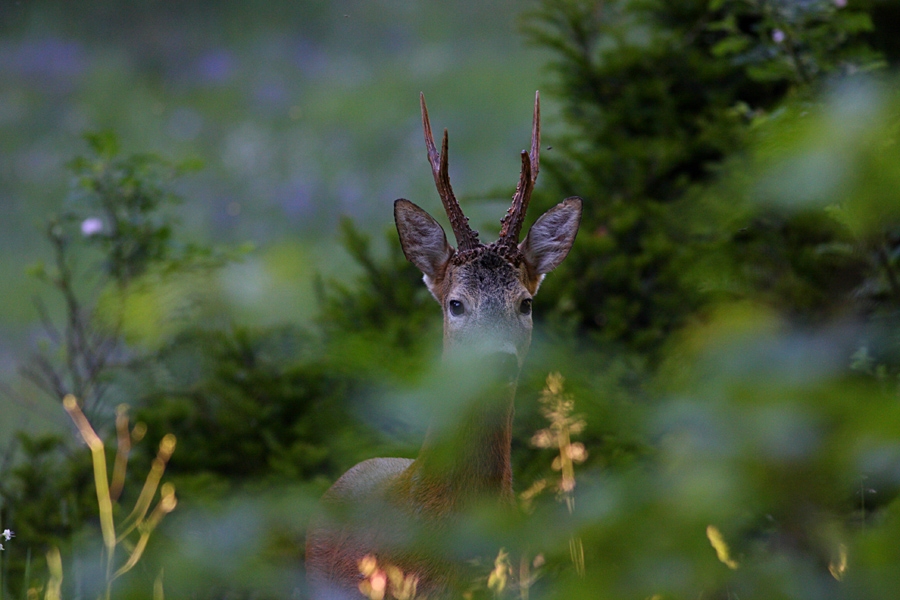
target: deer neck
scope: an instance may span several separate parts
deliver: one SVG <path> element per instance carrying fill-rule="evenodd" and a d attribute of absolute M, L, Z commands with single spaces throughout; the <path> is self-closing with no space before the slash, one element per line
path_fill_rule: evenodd
<path fill-rule="evenodd" d="M 496 498 L 503 502 L 512 502 L 511 440 L 516 382 L 492 386 L 464 409 L 465 413 L 452 428 L 440 427 L 439 423 L 432 423 L 418 457 L 408 469 L 401 481 L 403 492 L 420 509 L 427 513 L 449 514 L 473 503 Z"/>

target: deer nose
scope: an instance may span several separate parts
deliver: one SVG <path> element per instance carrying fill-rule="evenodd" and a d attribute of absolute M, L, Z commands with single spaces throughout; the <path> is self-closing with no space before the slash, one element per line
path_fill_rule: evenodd
<path fill-rule="evenodd" d="M 518 358 L 514 353 L 500 351 L 493 353 L 489 356 L 490 363 L 499 379 L 510 382 L 517 381 L 519 372 L 519 363 Z"/>

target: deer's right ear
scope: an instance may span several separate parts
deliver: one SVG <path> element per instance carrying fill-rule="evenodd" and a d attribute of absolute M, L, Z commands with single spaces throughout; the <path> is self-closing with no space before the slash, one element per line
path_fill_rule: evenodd
<path fill-rule="evenodd" d="M 424 274 L 426 283 L 431 290 L 433 283 L 442 279 L 447 265 L 454 252 L 453 248 L 448 243 L 443 229 L 440 224 L 425 211 L 406 199 L 397 199 L 394 205 L 394 216 L 404 256 Z"/>

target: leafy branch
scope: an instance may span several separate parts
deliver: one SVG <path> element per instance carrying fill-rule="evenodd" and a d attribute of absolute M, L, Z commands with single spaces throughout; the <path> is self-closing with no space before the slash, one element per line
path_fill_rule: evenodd
<path fill-rule="evenodd" d="M 120 155 L 119 142 L 111 132 L 85 135 L 91 153 L 72 160 L 67 166 L 74 176 L 72 190 L 64 211 L 49 219 L 44 229 L 44 236 L 53 253 L 50 266 L 40 263 L 30 268 L 30 274 L 48 285 L 62 301 L 64 326 L 57 326 L 54 317 L 42 299 L 36 299 L 35 304 L 46 335 L 45 346 L 22 367 L 23 376 L 57 401 L 70 394 L 82 399 L 89 420 L 93 422 L 105 408 L 112 372 L 136 361 L 136 349 L 126 345 L 123 336 L 125 308 L 131 290 L 150 273 L 215 268 L 233 258 L 231 254 L 201 246 L 175 243 L 171 237 L 178 221 L 167 209 L 183 201 L 171 190 L 174 179 L 198 167 L 194 161 L 177 165 L 150 154 Z"/>

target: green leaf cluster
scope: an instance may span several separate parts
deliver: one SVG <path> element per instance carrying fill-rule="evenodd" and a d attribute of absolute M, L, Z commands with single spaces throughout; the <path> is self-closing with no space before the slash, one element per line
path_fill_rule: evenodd
<path fill-rule="evenodd" d="M 699 259 L 720 253 L 724 244 L 752 265 L 758 258 L 763 270 L 790 269 L 788 292 L 803 304 L 815 304 L 816 281 L 806 282 L 806 275 L 828 277 L 828 267 L 793 265 L 799 251 L 785 248 L 783 258 L 765 254 L 804 239 L 806 230 L 826 243 L 839 243 L 819 216 L 804 224 L 806 216 L 763 214 L 739 200 L 704 203 L 700 199 L 729 163 L 748 150 L 757 125 L 793 97 L 807 97 L 839 74 L 870 70 L 884 63 L 863 35 L 872 28 L 866 11 L 838 7 L 832 2 L 725 1 L 721 2 L 603 2 L 551 0 L 525 16 L 524 28 L 531 41 L 555 50 L 553 91 L 563 100 L 563 115 L 571 133 L 555 143 L 546 160 L 554 196 L 576 194 L 587 198 L 585 221 L 573 254 L 565 264 L 561 285 L 553 286 L 554 319 L 579 331 L 589 331 L 600 342 L 651 355 L 661 349 L 666 339 L 710 300 L 704 287 L 687 275 Z M 789 36 L 780 44 L 771 39 L 772 31 L 780 27 Z M 544 192 L 535 203 L 547 207 L 550 194 Z"/>

